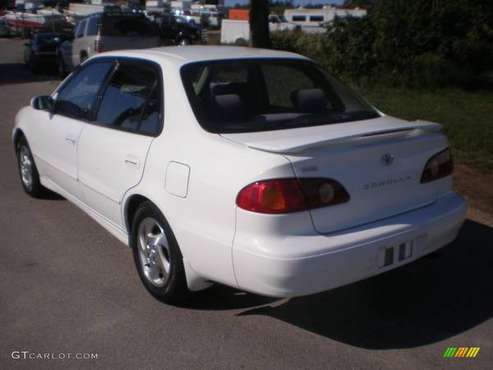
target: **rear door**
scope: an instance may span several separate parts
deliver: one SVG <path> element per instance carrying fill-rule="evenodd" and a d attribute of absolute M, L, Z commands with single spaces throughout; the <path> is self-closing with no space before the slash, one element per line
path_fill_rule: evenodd
<path fill-rule="evenodd" d="M 142 176 L 148 150 L 155 136 L 160 133 L 162 126 L 162 81 L 160 67 L 153 63 L 135 59 L 133 60 L 120 60 L 104 91 L 98 98 L 99 102 L 94 124 L 86 126 L 80 138 L 78 154 L 78 174 L 86 204 L 117 225 L 123 225 L 120 210 L 121 202 L 127 190 L 138 184 Z"/>

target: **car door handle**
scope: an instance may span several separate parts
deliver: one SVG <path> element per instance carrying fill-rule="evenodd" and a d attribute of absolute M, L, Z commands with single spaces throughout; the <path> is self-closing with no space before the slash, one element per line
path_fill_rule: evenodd
<path fill-rule="evenodd" d="M 70 135 L 69 135 L 65 137 L 65 141 L 69 142 L 73 145 L 75 145 L 77 141 L 76 138 Z"/>
<path fill-rule="evenodd" d="M 133 167 L 139 168 L 140 167 L 140 163 L 139 159 L 129 155 L 130 156 L 126 156 L 124 162 L 126 162 L 124 163 Z"/>

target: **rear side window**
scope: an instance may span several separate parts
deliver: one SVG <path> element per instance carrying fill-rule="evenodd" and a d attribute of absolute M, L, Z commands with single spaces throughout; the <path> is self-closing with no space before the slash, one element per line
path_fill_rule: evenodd
<path fill-rule="evenodd" d="M 151 22 L 144 17 L 137 17 L 133 16 L 129 17 L 111 16 L 103 17 L 102 24 L 102 30 L 101 32 L 103 36 L 132 37 L 148 37 L 156 34 L 155 30 Z"/>
<path fill-rule="evenodd" d="M 99 124 L 109 127 L 154 136 L 160 133 L 161 127 L 161 90 L 160 77 L 156 67 L 150 64 L 133 62 L 131 63 L 124 62 L 119 65 L 111 78 L 103 95 L 96 119 Z"/>
<path fill-rule="evenodd" d="M 85 120 L 90 118 L 90 113 L 95 106 L 96 96 L 102 85 L 106 77 L 111 70 L 113 65 L 111 62 L 100 62 L 89 64 L 83 67 L 63 85 L 58 93 L 56 101 L 56 113 L 77 119 L 81 119 Z"/>
<path fill-rule="evenodd" d="M 80 38 L 84 36 L 84 32 L 86 25 L 86 20 L 82 21 L 78 24 L 76 34 L 76 38 Z"/>
<path fill-rule="evenodd" d="M 92 36 L 97 35 L 98 30 L 99 18 L 97 17 L 91 17 L 88 22 L 87 30 L 87 34 L 88 36 Z"/>

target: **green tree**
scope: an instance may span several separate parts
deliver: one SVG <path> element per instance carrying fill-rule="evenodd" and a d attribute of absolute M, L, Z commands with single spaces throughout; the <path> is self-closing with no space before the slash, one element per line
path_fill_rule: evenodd
<path fill-rule="evenodd" d="M 473 86 L 484 83 L 493 70 L 493 0 L 375 0 L 366 18 L 355 18 L 337 19 L 327 27 L 327 32 L 321 36 L 297 35 L 276 37 L 276 48 L 280 41 L 287 48 L 315 58 L 339 76 L 359 82 L 375 82 L 393 85 L 424 87 L 436 87 L 448 85 Z"/>

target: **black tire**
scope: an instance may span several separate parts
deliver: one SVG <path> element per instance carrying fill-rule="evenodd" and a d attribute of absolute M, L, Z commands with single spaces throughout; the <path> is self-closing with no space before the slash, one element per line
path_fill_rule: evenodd
<path fill-rule="evenodd" d="M 249 45 L 248 41 L 244 38 L 239 38 L 235 40 L 234 45 L 237 46 L 247 46 Z"/>
<path fill-rule="evenodd" d="M 24 52 L 23 57 L 24 62 L 24 66 L 27 68 L 29 68 L 29 59 L 30 57 L 26 55 L 26 52 Z"/>
<path fill-rule="evenodd" d="M 16 153 L 18 164 L 18 168 L 19 174 L 23 188 L 26 193 L 32 197 L 38 198 L 46 194 L 46 189 L 41 185 L 38 171 L 33 158 L 32 153 L 25 137 L 21 137 L 17 143 L 16 148 Z M 27 182 L 23 176 L 23 172 L 21 162 L 23 155 L 27 155 L 31 163 L 31 181 Z"/>
<path fill-rule="evenodd" d="M 28 67 L 33 74 L 35 74 L 39 73 L 40 70 L 39 65 L 36 61 L 36 58 L 31 54 L 28 61 Z"/>
<path fill-rule="evenodd" d="M 58 76 L 63 79 L 64 78 L 65 78 L 68 73 L 67 74 L 66 68 L 63 59 L 64 58 L 60 55 L 58 55 L 57 58 L 57 68 Z"/>
<path fill-rule="evenodd" d="M 173 233 L 169 225 L 162 214 L 156 206 L 150 202 L 143 202 L 135 213 L 131 225 L 130 245 L 132 249 L 135 265 L 140 278 L 143 284 L 152 296 L 161 301 L 167 303 L 176 303 L 184 299 L 189 293 L 186 282 L 182 255 Z M 153 233 L 158 234 L 164 232 L 165 238 L 167 242 L 167 248 L 157 245 L 167 258 L 169 265 L 167 274 L 162 268 L 159 277 L 165 276 L 164 281 L 161 286 L 157 286 L 155 282 L 153 283 L 144 270 L 147 269 L 147 274 L 151 268 L 156 268 L 159 263 L 155 263 L 152 267 L 150 258 L 151 252 L 147 252 L 147 259 L 141 245 L 146 243 L 141 240 L 142 232 L 148 224 L 150 219 L 157 221 L 159 225 Z M 156 260 L 160 257 L 156 253 L 154 256 Z M 146 265 L 144 260 L 148 262 Z"/>
<path fill-rule="evenodd" d="M 80 64 L 82 64 L 88 57 L 87 53 L 86 52 L 82 52 L 80 55 Z"/>

